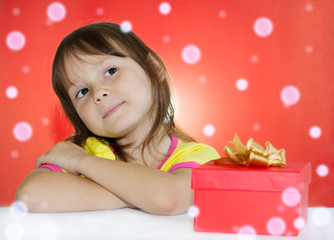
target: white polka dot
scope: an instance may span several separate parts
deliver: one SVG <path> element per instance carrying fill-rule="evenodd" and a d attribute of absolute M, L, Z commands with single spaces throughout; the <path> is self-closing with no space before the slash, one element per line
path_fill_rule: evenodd
<path fill-rule="evenodd" d="M 190 44 L 190 45 L 185 46 L 182 51 L 182 59 L 188 64 L 194 64 L 198 62 L 200 60 L 201 56 L 201 52 L 199 48 L 195 45 Z"/>
<path fill-rule="evenodd" d="M 19 156 L 19 152 L 17 150 L 13 150 L 11 153 L 11 157 L 13 158 L 17 158 Z"/>
<path fill-rule="evenodd" d="M 327 208 L 323 207 L 318 207 L 314 209 L 311 216 L 311 219 L 313 223 L 319 226 L 324 226 L 328 224 L 330 222 L 331 218 L 331 214 L 329 210 Z"/>
<path fill-rule="evenodd" d="M 255 228 L 249 225 L 245 225 L 241 227 L 238 230 L 238 240 L 251 240 L 256 239 L 256 232 Z"/>
<path fill-rule="evenodd" d="M 43 118 L 42 120 L 42 124 L 45 126 L 49 125 L 50 121 L 49 118 Z"/>
<path fill-rule="evenodd" d="M 249 225 L 245 225 L 241 227 L 240 228 L 238 231 L 238 233 L 245 234 L 256 234 L 256 230 L 254 229 L 255 228 Z"/>
<path fill-rule="evenodd" d="M 278 205 L 277 207 L 277 211 L 280 212 L 284 212 L 285 211 L 285 207 L 282 205 Z"/>
<path fill-rule="evenodd" d="M 26 39 L 23 33 L 19 31 L 11 31 L 7 36 L 6 41 L 7 45 L 10 49 L 14 51 L 18 51 L 22 49 L 25 45 L 26 41 Z"/>
<path fill-rule="evenodd" d="M 28 208 L 24 202 L 18 201 L 16 201 L 10 205 L 9 210 L 11 217 L 15 219 L 22 219 L 26 216 L 28 212 Z"/>
<path fill-rule="evenodd" d="M 42 201 L 41 203 L 41 207 L 45 209 L 48 205 L 49 204 L 45 201 Z"/>
<path fill-rule="evenodd" d="M 121 31 L 125 33 L 129 33 L 132 29 L 132 23 L 129 21 L 123 21 L 120 25 Z"/>
<path fill-rule="evenodd" d="M 236 88 L 241 91 L 245 91 L 248 87 L 248 81 L 246 79 L 242 78 L 241 78 L 237 80 L 236 83 Z"/>
<path fill-rule="evenodd" d="M 63 20 L 65 18 L 66 14 L 66 10 L 65 6 L 61 3 L 57 2 L 54 2 L 50 4 L 47 9 L 47 15 L 49 18 L 51 20 L 55 22 L 59 22 Z"/>
<path fill-rule="evenodd" d="M 26 122 L 18 122 L 14 127 L 13 132 L 14 136 L 18 141 L 22 141 L 22 142 L 26 141 L 30 139 L 33 133 L 33 132 L 32 128 L 30 124 Z"/>
<path fill-rule="evenodd" d="M 312 53 L 313 51 L 313 46 L 309 45 L 308 44 L 305 48 L 305 51 L 308 53 Z"/>
<path fill-rule="evenodd" d="M 200 212 L 198 207 L 196 206 L 192 206 L 188 209 L 187 213 L 190 217 L 194 218 L 198 217 Z"/>
<path fill-rule="evenodd" d="M 207 80 L 206 76 L 203 75 L 199 77 L 199 82 L 201 83 L 205 83 Z"/>
<path fill-rule="evenodd" d="M 302 218 L 297 218 L 296 220 L 295 218 L 294 225 L 296 229 L 301 230 L 305 225 L 305 220 Z"/>
<path fill-rule="evenodd" d="M 6 93 L 6 94 L 9 99 L 13 99 L 17 97 L 18 93 L 18 91 L 16 87 L 12 86 L 11 86 L 7 88 Z"/>
<path fill-rule="evenodd" d="M 253 126 L 253 130 L 255 131 L 259 131 L 261 129 L 261 125 L 258 123 L 254 123 Z"/>
<path fill-rule="evenodd" d="M 318 175 L 318 176 L 322 177 L 326 177 L 327 176 L 329 172 L 329 167 L 328 169 L 327 165 L 323 164 L 321 164 L 317 167 L 316 171 Z"/>
<path fill-rule="evenodd" d="M 257 55 L 252 55 L 250 58 L 251 62 L 256 63 L 260 60 L 259 59 Z"/>
<path fill-rule="evenodd" d="M 308 12 L 314 11 L 313 10 L 313 5 L 312 4 L 308 4 L 305 6 L 305 10 Z"/>
<path fill-rule="evenodd" d="M 267 230 L 269 234 L 274 235 L 281 235 L 285 232 L 286 228 L 286 226 L 285 222 L 282 218 L 276 217 L 272 217 L 267 223 Z"/>
<path fill-rule="evenodd" d="M 55 23 L 50 19 L 49 18 L 46 20 L 46 24 L 49 26 L 51 26 Z"/>
<path fill-rule="evenodd" d="M 104 9 L 102 8 L 98 8 L 96 11 L 97 15 L 101 15 L 100 16 L 104 14 Z"/>
<path fill-rule="evenodd" d="M 11 222 L 7 225 L 6 229 L 6 233 L 7 239 L 12 240 L 20 240 L 24 238 L 24 229 L 20 223 L 16 222 Z"/>
<path fill-rule="evenodd" d="M 21 12 L 19 8 L 14 8 L 12 11 L 13 15 L 16 16 L 20 15 Z"/>
<path fill-rule="evenodd" d="M 220 12 L 219 10 L 218 16 L 223 19 L 224 17 L 225 19 L 227 15 L 226 11 L 222 10 Z"/>
<path fill-rule="evenodd" d="M 268 18 L 264 17 L 260 17 L 262 18 L 257 19 L 254 24 L 254 30 L 257 35 L 261 37 L 265 37 L 269 36 L 272 32 L 273 30 L 273 26 L 272 21 Z"/>
<path fill-rule="evenodd" d="M 214 135 L 215 133 L 215 128 L 212 124 L 208 124 L 204 126 L 203 131 L 204 135 L 210 137 Z"/>
<path fill-rule="evenodd" d="M 300 203 L 301 196 L 297 189 L 296 189 L 292 187 L 285 189 L 282 194 L 282 200 L 285 205 L 289 207 L 293 207 Z"/>
<path fill-rule="evenodd" d="M 290 85 L 291 86 L 287 86 L 282 89 L 280 97 L 281 97 L 281 99 L 285 105 L 290 106 L 296 104 L 299 100 L 300 98 L 300 94 L 298 88 L 295 87 Z"/>
<path fill-rule="evenodd" d="M 159 7 L 159 12 L 164 15 L 166 15 L 170 13 L 171 9 L 171 5 L 169 3 L 165 2 L 164 2 L 160 4 Z"/>
<path fill-rule="evenodd" d="M 30 71 L 30 67 L 25 65 L 25 66 L 22 67 L 22 72 L 25 73 L 29 73 Z"/>
<path fill-rule="evenodd" d="M 164 35 L 162 39 L 164 43 L 169 43 L 171 39 L 169 35 Z"/>
<path fill-rule="evenodd" d="M 316 139 L 320 137 L 322 133 L 322 131 L 320 127 L 316 126 L 312 126 L 309 131 L 309 135 L 313 138 Z"/>

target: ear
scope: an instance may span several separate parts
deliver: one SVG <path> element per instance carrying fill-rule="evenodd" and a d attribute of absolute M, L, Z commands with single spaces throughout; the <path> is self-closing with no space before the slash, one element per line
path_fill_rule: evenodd
<path fill-rule="evenodd" d="M 153 52 L 154 53 L 148 53 L 147 58 L 148 58 L 148 62 L 153 66 L 155 70 L 158 74 L 159 78 L 160 81 L 164 81 L 165 79 L 169 77 L 169 75 L 161 59 L 157 54 Z"/>

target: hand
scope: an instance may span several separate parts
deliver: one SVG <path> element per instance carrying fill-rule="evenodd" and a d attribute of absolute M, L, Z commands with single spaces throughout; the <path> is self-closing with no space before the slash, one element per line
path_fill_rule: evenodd
<path fill-rule="evenodd" d="M 76 175 L 81 175 L 78 171 L 78 164 L 79 162 L 83 157 L 88 155 L 88 153 L 82 148 L 81 147 L 70 142 L 59 142 L 50 150 L 46 153 L 37 158 L 37 159 L 35 164 L 37 169 L 38 168 L 43 164 L 47 164 L 46 163 L 55 165 L 65 170 L 70 173 L 72 173 Z"/>

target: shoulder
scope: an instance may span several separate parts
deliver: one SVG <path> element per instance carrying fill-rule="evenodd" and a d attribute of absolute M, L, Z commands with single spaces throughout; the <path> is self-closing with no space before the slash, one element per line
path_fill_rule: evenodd
<path fill-rule="evenodd" d="M 179 140 L 179 142 L 174 152 L 171 156 L 172 157 L 174 155 L 184 159 L 191 158 L 196 158 L 204 160 L 210 159 L 211 160 L 215 159 L 220 158 L 220 156 L 218 152 L 212 147 L 206 144 L 194 142 L 189 142 L 183 143 L 183 142 Z"/>
<path fill-rule="evenodd" d="M 212 160 L 219 159 L 220 157 L 219 153 L 212 147 L 208 145 L 200 143 L 194 142 L 188 142 L 184 143 L 178 139 L 176 148 L 166 161 L 162 165 L 160 169 L 164 171 L 172 172 L 176 169 L 181 168 L 193 168 L 206 163 Z"/>

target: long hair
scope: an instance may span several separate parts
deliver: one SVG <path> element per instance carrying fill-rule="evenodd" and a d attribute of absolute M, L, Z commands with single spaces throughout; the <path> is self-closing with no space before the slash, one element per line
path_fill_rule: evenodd
<path fill-rule="evenodd" d="M 161 69 L 157 69 L 157 64 L 153 62 L 149 56 L 153 57 L 163 71 L 168 72 L 160 57 L 154 52 L 137 36 L 132 32 L 123 32 L 120 26 L 116 24 L 107 22 L 89 24 L 74 31 L 63 39 L 56 52 L 52 68 L 52 83 L 54 90 L 60 101 L 66 115 L 73 125 L 75 132 L 71 138 L 73 142 L 81 146 L 84 144 L 86 139 L 90 136 L 98 137 L 87 128 L 77 113 L 67 92 L 71 83 L 67 75 L 65 66 L 66 62 L 70 57 L 74 57 L 80 60 L 80 54 L 97 55 L 111 55 L 121 57 L 129 57 L 139 64 L 144 70 L 148 76 L 151 82 L 152 97 L 153 103 L 150 109 L 150 113 L 153 120 L 152 126 L 142 145 L 143 149 L 152 141 L 154 137 L 159 131 L 163 130 L 162 138 L 167 134 L 172 134 L 186 142 L 195 141 L 192 137 L 187 134 L 177 127 L 174 121 L 174 109 L 171 100 L 171 94 L 169 85 L 166 74 L 163 80 L 161 77 Z M 116 155 L 124 159 L 129 159 L 129 156 L 125 153 L 124 149 L 130 145 L 121 146 L 116 143 L 118 139 L 112 138 L 105 138 L 113 148 Z"/>

